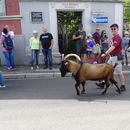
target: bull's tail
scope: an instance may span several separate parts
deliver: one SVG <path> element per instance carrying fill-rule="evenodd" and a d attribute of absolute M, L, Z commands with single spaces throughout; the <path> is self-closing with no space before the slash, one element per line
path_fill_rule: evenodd
<path fill-rule="evenodd" d="M 114 63 L 116 64 L 112 67 L 115 69 L 118 64 L 119 63 Z"/>

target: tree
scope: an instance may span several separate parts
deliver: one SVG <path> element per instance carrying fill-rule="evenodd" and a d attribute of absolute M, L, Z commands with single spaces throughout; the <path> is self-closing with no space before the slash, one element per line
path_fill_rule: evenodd
<path fill-rule="evenodd" d="M 81 12 L 68 11 L 62 12 L 63 11 L 57 13 L 58 21 L 58 28 L 59 32 L 62 32 L 63 44 L 63 49 L 65 53 L 75 52 L 75 44 L 72 39 L 72 35 L 73 35 L 76 30 L 77 32 L 77 26 L 80 22 L 81 24 L 82 14 Z"/>
<path fill-rule="evenodd" d="M 126 22 L 130 22 L 130 0 L 125 0 L 124 5 L 124 19 Z"/>

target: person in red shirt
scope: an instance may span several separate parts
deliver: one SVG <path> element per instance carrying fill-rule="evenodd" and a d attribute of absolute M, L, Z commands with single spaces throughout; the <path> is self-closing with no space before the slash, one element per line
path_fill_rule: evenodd
<path fill-rule="evenodd" d="M 116 24 L 112 24 L 110 27 L 112 32 L 113 38 L 112 36 L 111 42 L 111 46 L 103 55 L 102 53 L 102 57 L 104 57 L 108 55 L 110 55 L 110 57 L 108 61 L 109 64 L 115 65 L 115 63 L 119 63 L 118 64 L 115 69 L 115 70 L 118 75 L 119 79 L 121 83 L 121 88 L 120 86 L 121 91 L 125 91 L 126 90 L 125 83 L 125 79 L 124 75 L 122 71 L 122 59 L 123 59 L 122 55 L 123 57 L 122 52 L 122 39 L 120 35 L 118 34 L 119 28 L 120 27 Z"/>

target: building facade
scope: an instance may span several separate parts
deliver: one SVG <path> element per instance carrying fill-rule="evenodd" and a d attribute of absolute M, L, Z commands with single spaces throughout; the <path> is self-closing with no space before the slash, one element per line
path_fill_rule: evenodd
<path fill-rule="evenodd" d="M 123 0 L 79 0 L 81 1 L 73 0 L 69 0 L 65 2 L 62 0 L 50 0 L 49 2 L 44 0 L 0 0 L 3 1 L 3 14 L 1 14 L 0 19 L 0 31 L 1 31 L 4 25 L 8 24 L 13 31 L 14 31 L 16 35 L 15 42 L 15 63 L 18 64 L 29 64 L 31 54 L 28 42 L 28 40 L 32 35 L 32 31 L 34 30 L 38 30 L 39 34 L 39 36 L 42 32 L 42 27 L 47 27 L 52 34 L 53 34 L 54 40 L 53 50 L 54 62 L 58 62 L 56 58 L 59 54 L 58 39 L 58 34 L 57 13 L 60 11 L 80 11 L 82 16 L 82 22 L 87 33 L 94 33 L 96 27 L 97 28 L 98 27 L 106 30 L 110 38 L 111 36 L 110 29 L 110 25 L 114 23 L 118 24 L 120 28 L 120 33 L 122 36 L 123 24 Z M 40 62 L 42 63 L 42 56 L 41 54 Z"/>

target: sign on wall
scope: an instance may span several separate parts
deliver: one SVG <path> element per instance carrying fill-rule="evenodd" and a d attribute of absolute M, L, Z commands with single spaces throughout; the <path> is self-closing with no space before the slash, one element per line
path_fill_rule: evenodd
<path fill-rule="evenodd" d="M 5 0 L 0 0 L 0 16 L 2 16 L 6 14 L 5 11 Z"/>
<path fill-rule="evenodd" d="M 31 12 L 31 22 L 34 23 L 43 23 L 43 16 L 42 12 Z"/>
<path fill-rule="evenodd" d="M 92 23 L 99 24 L 109 23 L 108 22 L 108 17 L 98 16 L 97 17 L 93 17 L 92 19 Z"/>

